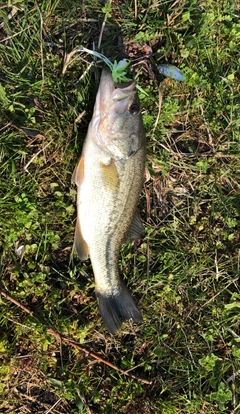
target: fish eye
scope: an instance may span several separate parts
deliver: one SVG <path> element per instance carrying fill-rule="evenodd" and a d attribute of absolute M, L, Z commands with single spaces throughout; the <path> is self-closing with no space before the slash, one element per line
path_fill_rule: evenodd
<path fill-rule="evenodd" d="M 140 109 L 138 104 L 136 103 L 134 103 L 130 106 L 129 111 L 130 113 L 134 115 L 135 114 L 139 113 L 139 111 Z"/>

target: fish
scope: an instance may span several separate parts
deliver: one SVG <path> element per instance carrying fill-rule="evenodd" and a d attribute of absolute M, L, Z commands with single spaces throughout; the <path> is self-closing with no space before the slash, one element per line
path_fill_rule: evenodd
<path fill-rule="evenodd" d="M 74 242 L 76 253 L 82 261 L 90 257 L 95 280 L 95 292 L 101 316 L 104 324 L 109 333 L 114 334 L 125 321 L 141 322 L 143 319 L 140 311 L 125 284 L 120 276 L 118 263 L 121 245 L 125 243 L 131 243 L 136 240 L 144 237 L 145 231 L 140 219 L 137 207 L 144 180 L 146 153 L 146 139 L 135 81 L 125 84 L 114 84 L 111 72 L 107 69 L 103 69 L 97 94 L 92 118 L 89 124 L 80 159 L 73 173 L 72 180 L 77 186 L 77 215 Z"/>

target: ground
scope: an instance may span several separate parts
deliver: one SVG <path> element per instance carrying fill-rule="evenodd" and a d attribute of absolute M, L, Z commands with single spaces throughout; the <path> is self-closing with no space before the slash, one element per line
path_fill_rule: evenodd
<path fill-rule="evenodd" d="M 0 6 L 0 249 L 1 256 L 0 309 L 0 412 L 5 413 L 102 413 L 149 414 L 226 413 L 237 414 L 240 410 L 240 348 L 239 313 L 240 225 L 239 84 L 240 46 L 239 3 L 233 0 L 208 1 L 97 1 L 87 0 L 83 2 L 61 1 L 24 2 L 19 0 Z M 146 237 L 135 244 L 122 246 L 120 261 L 121 273 L 142 312 L 144 321 L 137 325 L 125 324 L 114 337 L 108 334 L 101 321 L 94 292 L 93 274 L 90 261 L 80 262 L 72 250 L 76 213 L 76 188 L 71 185 L 71 176 L 80 154 L 92 112 L 103 62 L 86 53 L 71 53 L 82 47 L 97 49 L 112 61 L 128 58 L 132 61 L 129 76 L 137 76 L 139 95 L 147 138 L 146 180 L 139 202 L 140 215 L 146 230 Z M 185 77 L 185 82 L 163 76 L 158 69 L 161 64 L 175 65 Z"/>

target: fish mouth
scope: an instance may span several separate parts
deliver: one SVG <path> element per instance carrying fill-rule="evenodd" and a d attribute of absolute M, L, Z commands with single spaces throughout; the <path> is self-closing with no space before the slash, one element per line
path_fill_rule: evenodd
<path fill-rule="evenodd" d="M 103 69 L 102 73 L 98 92 L 96 100 L 95 109 L 99 114 L 106 113 L 114 102 L 123 100 L 128 98 L 134 93 L 136 93 L 136 81 L 115 84 L 112 77 L 111 71 L 107 69 Z"/>
<path fill-rule="evenodd" d="M 131 104 L 137 100 L 136 82 L 134 81 L 128 83 L 116 84 L 114 83 L 111 72 L 108 70 L 104 69 L 102 73 L 99 87 L 95 103 L 94 111 L 94 115 L 91 122 L 94 131 L 95 139 L 99 146 L 100 146 L 112 154 L 115 160 L 126 159 L 133 155 L 131 151 L 123 152 L 120 149 L 116 141 L 124 141 L 126 133 L 123 133 L 124 128 L 124 124 L 131 110 L 130 108 Z"/>

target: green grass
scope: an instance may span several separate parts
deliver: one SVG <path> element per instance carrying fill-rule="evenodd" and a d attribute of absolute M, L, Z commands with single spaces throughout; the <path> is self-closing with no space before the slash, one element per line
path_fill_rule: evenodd
<path fill-rule="evenodd" d="M 135 414 L 239 413 L 240 409 L 240 341 L 239 318 L 240 215 L 239 58 L 240 39 L 239 8 L 237 1 L 158 1 L 112 2 L 111 6 L 89 0 L 82 2 L 47 0 L 41 3 L 14 1 L 0 7 L 0 65 L 0 217 L 1 289 L 44 320 L 44 324 L 4 297 L 0 297 L 0 411 L 4 413 L 46 413 L 50 408 L 52 413 L 117 413 Z M 127 51 L 133 43 L 135 57 L 145 56 L 144 43 L 153 48 L 156 63 L 170 63 L 180 68 L 187 82 L 164 80 L 147 58 L 139 62 L 139 83 L 149 96 L 140 93 L 144 123 L 148 137 L 147 156 L 148 179 L 140 201 L 140 211 L 148 235 L 139 246 L 122 246 L 120 264 L 121 270 L 143 313 L 144 322 L 137 326 L 124 326 L 115 337 L 110 337 L 103 326 L 96 303 L 92 270 L 89 262 L 80 262 L 72 253 L 75 218 L 76 188 L 71 186 L 71 176 L 79 155 L 91 116 L 97 89 L 95 78 L 101 71 L 101 65 L 89 67 L 93 57 L 84 55 L 73 60 L 63 76 L 64 57 L 80 45 L 91 49 L 97 45 L 106 10 L 109 12 L 100 50 L 112 61 L 124 57 L 122 43 Z M 121 369 L 152 382 L 150 385 L 124 375 L 63 342 L 58 341 L 47 328 L 49 323 L 64 336 L 75 341 Z M 158 86 L 161 81 L 163 96 L 162 108 L 158 124 L 154 127 L 158 113 Z M 23 244 L 25 252 L 21 258 L 15 252 Z M 17 12 L 11 19 L 7 17 L 15 7 Z"/>

